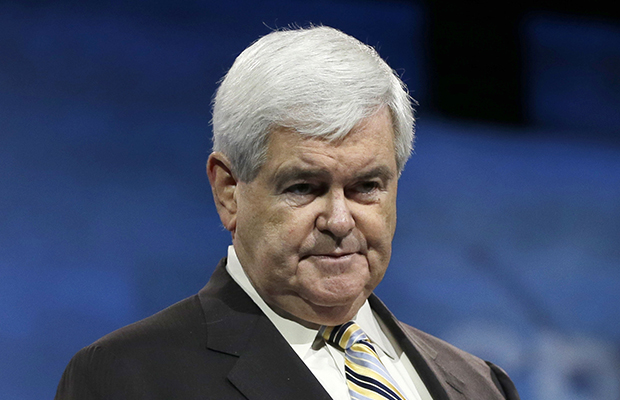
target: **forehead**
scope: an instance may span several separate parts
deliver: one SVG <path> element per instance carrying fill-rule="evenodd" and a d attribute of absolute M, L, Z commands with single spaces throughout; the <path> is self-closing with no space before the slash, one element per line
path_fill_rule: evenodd
<path fill-rule="evenodd" d="M 333 140 L 302 135 L 290 129 L 276 129 L 270 135 L 268 144 L 266 161 L 262 168 L 268 170 L 279 169 L 293 165 L 297 167 L 305 164 L 333 169 L 340 169 L 363 168 L 370 164 L 383 164 L 388 168 L 396 169 L 396 157 L 391 116 L 387 110 L 383 110 L 363 121 L 342 138 Z"/>

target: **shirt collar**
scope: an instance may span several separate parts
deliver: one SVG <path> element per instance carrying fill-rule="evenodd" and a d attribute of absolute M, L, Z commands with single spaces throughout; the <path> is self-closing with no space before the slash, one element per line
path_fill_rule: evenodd
<path fill-rule="evenodd" d="M 228 255 L 226 269 L 236 283 L 243 289 L 275 326 L 285 339 L 302 358 L 310 351 L 318 333 L 316 329 L 308 328 L 295 321 L 284 318 L 272 310 L 260 296 L 251 283 L 239 261 L 233 245 L 228 246 Z M 396 359 L 397 355 L 389 340 L 381 328 L 368 302 L 366 300 L 354 319 L 354 320 L 364 331 L 371 341 L 390 357 Z"/>
<path fill-rule="evenodd" d="M 365 301 L 354 320 L 366 334 L 372 343 L 381 349 L 388 356 L 393 359 L 397 359 L 396 351 L 388 338 L 381 328 L 377 318 L 371 308 L 368 301 Z"/>
<path fill-rule="evenodd" d="M 226 269 L 233 279 L 249 296 L 276 327 L 290 345 L 302 356 L 309 350 L 317 334 L 317 330 L 308 328 L 296 322 L 282 317 L 271 309 L 260 296 L 251 283 L 239 261 L 233 246 L 228 246 L 228 255 Z"/>

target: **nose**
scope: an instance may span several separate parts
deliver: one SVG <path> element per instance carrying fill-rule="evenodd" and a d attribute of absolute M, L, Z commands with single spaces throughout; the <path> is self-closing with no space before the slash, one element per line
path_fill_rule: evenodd
<path fill-rule="evenodd" d="M 317 218 L 316 223 L 317 228 L 323 232 L 328 232 L 338 238 L 342 238 L 348 235 L 353 229 L 355 225 L 355 221 L 349 207 L 348 201 L 342 191 L 332 191 L 325 196 L 324 201 L 324 208 Z"/>

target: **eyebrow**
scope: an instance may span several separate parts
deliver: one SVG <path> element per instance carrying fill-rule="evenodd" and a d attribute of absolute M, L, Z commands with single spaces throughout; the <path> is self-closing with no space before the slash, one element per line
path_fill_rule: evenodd
<path fill-rule="evenodd" d="M 380 165 L 355 177 L 356 180 L 364 180 L 376 178 L 379 178 L 386 182 L 394 178 L 395 174 L 391 169 L 384 165 Z"/>

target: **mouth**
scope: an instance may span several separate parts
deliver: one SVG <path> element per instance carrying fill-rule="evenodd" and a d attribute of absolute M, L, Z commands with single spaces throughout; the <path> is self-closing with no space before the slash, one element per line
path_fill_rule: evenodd
<path fill-rule="evenodd" d="M 323 253 L 319 254 L 313 254 L 308 256 L 307 259 L 317 266 L 320 265 L 327 267 L 347 268 L 356 262 L 359 253 Z"/>
<path fill-rule="evenodd" d="M 350 258 L 359 253 L 355 252 L 334 252 L 332 253 L 322 253 L 310 254 L 303 257 L 304 258 L 313 258 L 332 259 L 336 260 Z"/>
<path fill-rule="evenodd" d="M 326 254 L 318 254 L 315 256 L 320 257 L 332 258 L 336 259 L 350 257 L 358 253 L 330 253 Z"/>

